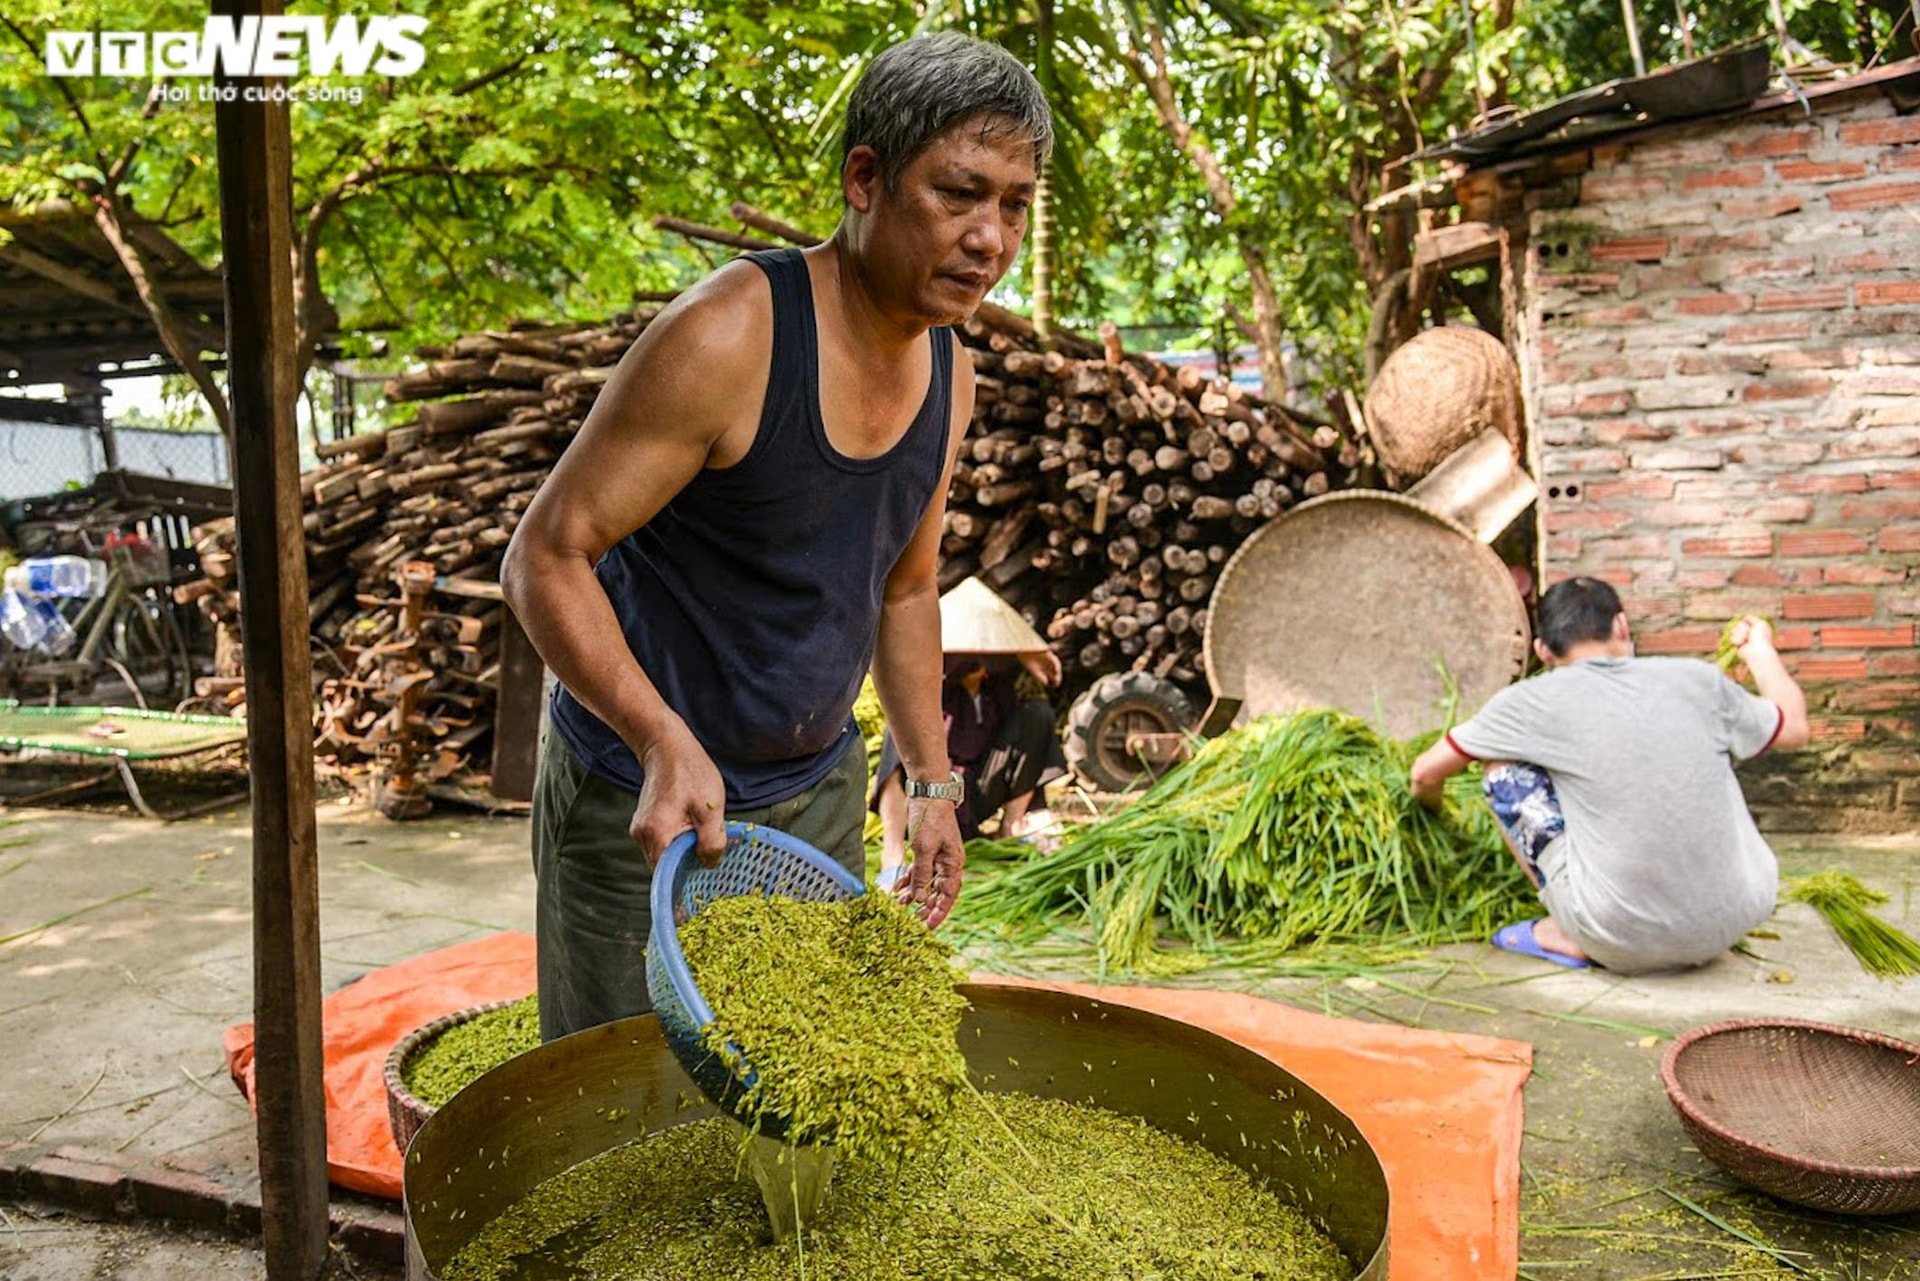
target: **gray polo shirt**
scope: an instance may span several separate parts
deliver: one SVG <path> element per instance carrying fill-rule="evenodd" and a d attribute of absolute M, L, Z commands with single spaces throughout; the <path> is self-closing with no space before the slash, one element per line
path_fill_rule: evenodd
<path fill-rule="evenodd" d="M 1785 719 L 1777 705 L 1749 693 L 1708 662 L 1659 657 L 1584 660 L 1509 686 L 1447 736 L 1456 750 L 1475 759 L 1529 761 L 1550 773 L 1566 820 L 1566 832 L 1541 851 L 1542 897 L 1555 920 L 1600 964 L 1628 972 L 1701 964 L 1731 946 L 1774 910 L 1778 875 L 1776 859 L 1755 826 L 1732 768 L 1732 760 L 1754 757 L 1771 744 Z"/>

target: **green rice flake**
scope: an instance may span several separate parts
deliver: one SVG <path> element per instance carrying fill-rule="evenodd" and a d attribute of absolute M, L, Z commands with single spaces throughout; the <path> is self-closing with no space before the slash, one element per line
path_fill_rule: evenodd
<path fill-rule="evenodd" d="M 531 995 L 511 1004 L 454 1024 L 418 1048 L 402 1063 L 401 1076 L 406 1089 L 422 1102 L 438 1109 L 466 1086 L 491 1069 L 541 1045 L 537 995 Z"/>
<path fill-rule="evenodd" d="M 924 1146 L 902 1164 L 844 1159 L 821 1215 L 813 1220 L 801 1251 L 771 1242 L 758 1190 L 739 1173 L 737 1129 L 719 1118 L 695 1122 L 605 1152 L 547 1181 L 479 1232 L 443 1269 L 444 1281 L 514 1281 L 528 1277 L 591 1276 L 600 1281 L 680 1281 L 723 1276 L 737 1281 L 797 1281 L 801 1276 L 857 1281 L 1351 1281 L 1355 1267 L 1308 1216 L 1226 1158 L 1132 1118 L 1093 1107 L 1015 1094 L 968 1095 L 959 1099 L 940 1142 Z"/>
<path fill-rule="evenodd" d="M 951 950 L 891 895 L 869 894 L 831 903 L 750 894 L 709 901 L 679 929 L 691 973 L 716 1016 L 705 1032 L 707 1046 L 737 1068 L 742 1055 L 756 1077 L 744 1100 L 743 1116 L 782 1116 L 792 1142 L 831 1141 L 843 1155 L 895 1162 L 931 1142 L 967 1083 L 967 1068 L 956 1039 L 965 1002 Z"/>

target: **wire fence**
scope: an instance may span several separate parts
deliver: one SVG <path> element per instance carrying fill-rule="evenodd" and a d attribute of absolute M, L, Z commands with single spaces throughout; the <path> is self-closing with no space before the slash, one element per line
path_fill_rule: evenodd
<path fill-rule="evenodd" d="M 0 416 L 0 500 L 39 496 L 91 482 L 107 465 L 99 436 L 89 428 L 60 424 L 11 421 Z M 114 429 L 119 466 L 126 470 L 173 479 L 225 485 L 229 482 L 227 443 L 217 432 L 178 432 L 132 428 Z"/>
<path fill-rule="evenodd" d="M 229 458 L 225 438 L 217 432 L 182 432 L 142 429 L 114 429 L 120 468 L 127 470 L 172 479 L 222 485 L 229 483 Z"/>

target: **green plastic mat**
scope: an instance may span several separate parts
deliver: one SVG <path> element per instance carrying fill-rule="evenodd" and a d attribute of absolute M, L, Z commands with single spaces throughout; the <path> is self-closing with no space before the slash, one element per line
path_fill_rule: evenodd
<path fill-rule="evenodd" d="M 247 723 L 235 718 L 96 706 L 52 707 L 26 706 L 12 700 L 0 700 L 0 750 L 45 752 L 146 761 L 190 755 L 223 746 L 246 742 Z"/>

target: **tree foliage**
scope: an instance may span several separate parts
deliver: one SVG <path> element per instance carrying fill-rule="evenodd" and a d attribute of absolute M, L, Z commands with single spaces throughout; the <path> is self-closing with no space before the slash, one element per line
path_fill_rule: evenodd
<path fill-rule="evenodd" d="M 823 232 L 839 217 L 838 130 L 847 91 L 874 54 L 916 31 L 957 26 L 1050 67 L 1060 142 L 1047 193 L 1055 227 L 1053 306 L 1064 323 L 1173 321 L 1206 332 L 1228 316 L 1258 329 L 1253 265 L 1270 273 L 1272 324 L 1334 381 L 1353 375 L 1372 294 L 1406 256 L 1362 211 L 1367 200 L 1419 171 L 1407 158 L 1509 100 L 1522 108 L 1631 71 L 1617 0 L 823 0 L 805 3 L 739 0 L 699 7 L 631 0 L 529 5 L 513 0 L 453 0 L 427 7 L 426 65 L 411 77 L 300 80 L 298 91 L 361 96 L 293 104 L 294 192 L 307 329 L 385 336 L 397 347 L 522 318 L 598 317 L 627 305 L 636 291 L 676 287 L 719 259 L 714 251 L 654 231 L 650 218 L 665 213 L 721 224 L 735 198 Z M 105 209 L 104 219 L 152 220 L 208 264 L 219 259 L 213 106 L 160 101 L 145 80 L 48 79 L 39 57 L 48 29 L 199 29 L 207 10 L 194 0 L 11 0 L 0 36 L 0 198 L 22 207 L 60 199 Z M 1795 37 L 1835 61 L 1861 57 L 1860 13 L 1884 44 L 1898 4 L 1781 0 Z M 1693 5 L 1687 35 L 1701 52 L 1772 32 L 1769 0 Z M 1685 40 L 1667 0 L 1634 0 L 1650 65 L 1684 56 Z M 1169 122 L 1178 119 L 1204 144 L 1216 174 Z M 332 6 L 296 0 L 289 11 L 332 19 Z M 1011 301 L 1030 294 L 1030 277 L 1007 282 Z"/>

